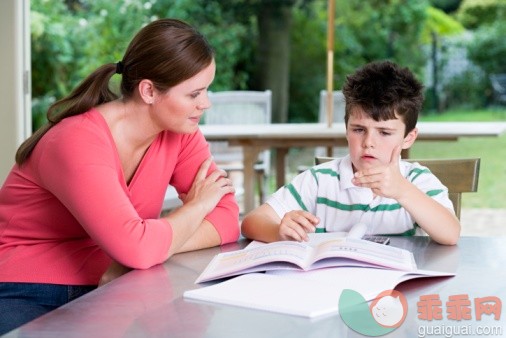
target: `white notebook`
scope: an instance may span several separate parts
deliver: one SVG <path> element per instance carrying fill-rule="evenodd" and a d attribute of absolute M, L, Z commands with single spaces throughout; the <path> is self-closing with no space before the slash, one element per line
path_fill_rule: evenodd
<path fill-rule="evenodd" d="M 394 289 L 396 285 L 406 280 L 424 277 L 451 276 L 455 273 L 416 270 L 411 272 L 383 269 L 352 267 L 337 267 L 304 272 L 292 271 L 278 271 L 266 273 L 252 273 L 243 275 L 209 286 L 187 291 L 183 294 L 185 299 L 217 303 L 268 311 L 311 318 L 321 318 L 338 313 L 338 304 L 341 293 L 344 289 L 350 289 L 360 293 L 368 301 L 374 299 L 378 294 L 386 290 Z"/>

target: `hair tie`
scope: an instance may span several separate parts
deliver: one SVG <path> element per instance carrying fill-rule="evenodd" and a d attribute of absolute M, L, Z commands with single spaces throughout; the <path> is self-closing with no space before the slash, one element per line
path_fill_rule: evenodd
<path fill-rule="evenodd" d="M 116 74 L 122 74 L 124 70 L 124 65 L 122 61 L 120 61 L 116 63 Z"/>

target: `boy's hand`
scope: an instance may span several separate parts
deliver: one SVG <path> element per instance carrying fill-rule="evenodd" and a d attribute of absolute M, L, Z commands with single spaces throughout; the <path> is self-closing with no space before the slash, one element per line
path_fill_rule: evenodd
<path fill-rule="evenodd" d="M 377 195 L 398 200 L 399 197 L 402 193 L 403 188 L 402 187 L 406 180 L 401 174 L 398 161 L 402 150 L 400 146 L 398 146 L 393 149 L 390 160 L 388 164 L 358 171 L 354 175 L 352 182 L 356 185 L 362 187 L 366 187 L 372 189 L 373 193 Z"/>
<path fill-rule="evenodd" d="M 306 211 L 300 210 L 294 210 L 285 214 L 281 221 L 279 229 L 279 234 L 280 240 L 308 241 L 309 239 L 307 235 L 308 232 L 315 232 L 316 228 L 315 227 L 319 222 L 318 218 L 312 214 Z"/>

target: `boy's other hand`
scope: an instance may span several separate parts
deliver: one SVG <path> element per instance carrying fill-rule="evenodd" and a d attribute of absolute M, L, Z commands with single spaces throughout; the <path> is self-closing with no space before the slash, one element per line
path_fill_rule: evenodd
<path fill-rule="evenodd" d="M 370 188 L 376 196 L 377 195 L 389 198 L 398 199 L 402 192 L 402 184 L 407 180 L 400 174 L 399 164 L 399 160 L 402 148 L 400 146 L 396 146 L 393 150 L 391 156 L 390 161 L 387 165 L 382 165 L 372 168 L 362 170 L 355 173 L 352 182 L 357 186 Z"/>
<path fill-rule="evenodd" d="M 319 222 L 318 218 L 312 214 L 306 211 L 300 210 L 294 210 L 285 214 L 281 221 L 279 229 L 279 234 L 280 240 L 308 241 L 309 239 L 307 233 L 311 232 L 315 232 L 316 226 Z"/>

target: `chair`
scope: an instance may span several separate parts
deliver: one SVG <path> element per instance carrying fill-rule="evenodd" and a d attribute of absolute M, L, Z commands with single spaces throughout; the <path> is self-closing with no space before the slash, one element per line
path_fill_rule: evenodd
<path fill-rule="evenodd" d="M 344 122 L 345 110 L 345 99 L 343 94 L 340 90 L 338 91 L 333 91 L 333 122 Z M 320 90 L 319 111 L 319 122 L 327 122 L 327 90 Z"/>
<path fill-rule="evenodd" d="M 462 193 L 471 192 L 476 192 L 478 187 L 480 164 L 480 158 L 465 158 L 463 159 L 422 159 L 418 160 L 414 159 L 408 159 L 407 162 L 417 162 L 430 169 L 433 174 L 448 188 L 449 193 L 449 197 L 453 204 L 456 215 L 460 220 L 461 210 L 461 201 Z M 315 157 L 315 164 L 320 164 L 334 159 L 330 157 Z"/>
<path fill-rule="evenodd" d="M 342 91 L 338 90 L 339 91 L 333 91 L 333 122 L 344 123 L 345 109 L 345 99 Z M 319 111 L 319 117 L 318 121 L 321 123 L 327 123 L 327 90 L 320 90 Z M 340 157 L 345 155 L 347 151 L 346 147 L 334 147 L 332 150 L 332 157 Z M 315 156 L 325 156 L 327 153 L 327 148 L 321 147 L 317 147 L 315 151 Z"/>
<path fill-rule="evenodd" d="M 272 93 L 269 89 L 265 91 L 235 91 L 207 92 L 212 105 L 204 114 L 204 124 L 210 124 L 230 125 L 259 124 L 271 123 L 271 103 Z M 230 147 L 227 142 L 214 141 L 210 142 L 210 150 L 214 160 L 220 168 L 230 173 L 243 171 L 243 156 L 241 147 Z M 262 203 L 264 198 L 264 192 L 265 176 L 269 173 L 270 167 L 270 151 L 266 150 L 260 154 L 258 163 L 255 166 L 255 171 L 257 178 L 258 192 L 260 203 Z M 169 210 L 179 206 L 183 203 L 179 199 L 177 193 L 173 187 L 169 186 L 166 193 L 162 210 Z M 238 187 L 242 186 L 234 180 L 234 184 L 236 187 L 236 194 L 242 194 L 243 190 Z"/>
<path fill-rule="evenodd" d="M 259 91 L 238 91 L 208 92 L 211 106 L 204 115 L 204 123 L 210 125 L 210 124 L 231 125 L 260 124 L 271 124 L 272 94 L 271 90 Z M 227 142 L 214 141 L 210 142 L 210 149 L 215 161 L 219 167 L 228 172 L 243 172 L 243 156 L 241 147 L 230 147 Z M 255 172 L 257 180 L 259 199 L 260 203 L 263 203 L 266 177 L 270 170 L 270 150 L 264 150 L 259 156 L 258 162 L 255 166 Z M 240 185 L 235 183 L 237 190 Z M 241 194 L 243 190 L 239 189 L 238 193 Z"/>

